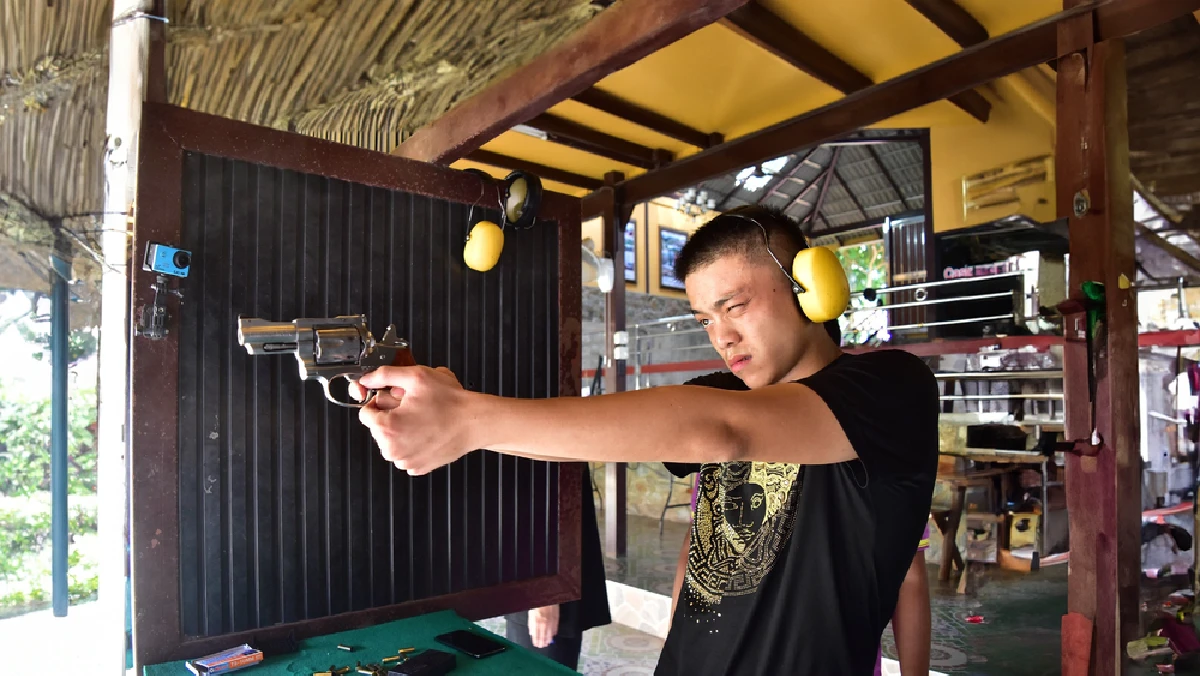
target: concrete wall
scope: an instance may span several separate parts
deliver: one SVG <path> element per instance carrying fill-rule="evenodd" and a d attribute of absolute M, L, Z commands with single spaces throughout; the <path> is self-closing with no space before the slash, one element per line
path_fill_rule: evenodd
<path fill-rule="evenodd" d="M 641 332 L 645 338 L 640 341 L 643 364 L 654 364 L 715 359 L 720 358 L 709 344 L 708 338 L 690 318 L 669 326 L 659 325 L 644 327 Z M 604 352 L 604 295 L 592 287 L 584 287 L 583 292 L 583 310 L 582 363 L 585 373 L 596 368 L 599 358 Z M 626 291 L 626 317 L 627 327 L 633 341 L 634 325 L 669 317 L 691 315 L 687 300 Z M 681 384 L 688 379 L 709 371 L 710 369 L 695 372 L 651 374 L 643 375 L 641 386 L 646 387 L 670 384 Z M 635 389 L 635 383 L 632 376 L 627 376 L 627 389 Z M 583 386 L 586 391 L 591 381 L 590 373 L 584 377 Z M 628 366 L 632 367 L 634 362 L 632 354 Z"/>

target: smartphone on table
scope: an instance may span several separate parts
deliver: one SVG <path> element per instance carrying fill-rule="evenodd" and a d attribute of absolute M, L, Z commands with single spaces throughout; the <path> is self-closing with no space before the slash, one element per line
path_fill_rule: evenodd
<path fill-rule="evenodd" d="M 507 646 L 489 638 L 468 630 L 458 630 L 437 636 L 435 640 L 475 659 L 479 659 L 497 654 L 506 650 Z"/>

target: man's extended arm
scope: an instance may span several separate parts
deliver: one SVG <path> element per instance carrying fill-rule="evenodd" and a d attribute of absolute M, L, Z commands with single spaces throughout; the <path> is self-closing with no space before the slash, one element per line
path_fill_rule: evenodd
<path fill-rule="evenodd" d="M 463 391 L 453 377 L 422 367 L 384 367 L 362 378 L 365 387 L 399 387 L 401 404 L 388 410 L 372 405 L 362 408 L 361 419 L 372 431 L 385 457 L 414 474 L 424 473 L 450 463 L 476 447 L 521 456 L 607 462 L 715 462 L 741 460 L 823 464 L 852 460 L 856 455 L 838 421 L 822 399 L 812 389 L 800 384 L 779 384 L 741 393 L 699 386 L 670 386 L 589 398 L 512 399 Z M 618 445 L 597 443 L 631 432 L 638 442 Z M 763 421 L 795 421 L 791 424 L 767 424 Z"/>

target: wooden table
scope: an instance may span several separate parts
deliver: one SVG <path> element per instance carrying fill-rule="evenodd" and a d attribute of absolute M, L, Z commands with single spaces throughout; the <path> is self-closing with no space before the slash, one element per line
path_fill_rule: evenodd
<path fill-rule="evenodd" d="M 993 487 L 999 479 L 1001 496 L 1007 495 L 1009 479 L 1014 471 L 1019 469 L 1015 465 L 1038 465 L 1043 479 L 1041 493 L 1043 509 L 1039 539 L 1039 553 L 1045 554 L 1048 505 L 1048 480 L 1046 468 L 1051 457 L 1031 452 L 968 448 L 960 451 L 941 453 L 941 455 L 964 458 L 977 462 L 1002 464 L 1011 466 L 951 473 L 938 473 L 937 481 L 950 484 L 953 490 L 950 509 L 934 511 L 932 515 L 942 537 L 941 558 L 938 577 L 941 582 L 949 581 L 953 569 L 966 570 L 966 563 L 957 547 L 956 537 L 965 509 L 965 497 L 968 489 L 974 487 Z M 1003 527 L 1000 527 L 998 549 L 1008 542 Z M 994 512 L 998 512 L 1004 505 L 994 505 Z"/>

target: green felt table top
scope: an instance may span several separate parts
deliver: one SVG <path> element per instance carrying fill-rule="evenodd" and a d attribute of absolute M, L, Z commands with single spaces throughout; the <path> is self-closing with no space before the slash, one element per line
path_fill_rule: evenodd
<path fill-rule="evenodd" d="M 300 652 L 266 659 L 257 665 L 233 672 L 239 676 L 279 676 L 301 674 L 305 676 L 328 670 L 331 665 L 339 667 L 354 667 L 356 662 L 379 664 L 383 657 L 395 655 L 400 648 L 436 649 L 455 654 L 457 666 L 452 673 L 456 676 L 489 676 L 493 674 L 520 674 L 524 676 L 553 676 L 576 673 L 543 656 L 515 645 L 450 611 L 442 611 L 374 626 L 302 640 Z M 460 629 L 468 629 L 503 643 L 509 649 L 499 654 L 478 660 L 456 652 L 434 640 L 434 636 Z M 144 676 L 192 676 L 183 661 L 148 666 L 144 668 Z M 353 653 L 336 648 L 341 643 L 355 648 Z M 347 676 L 357 676 L 353 668 Z"/>

